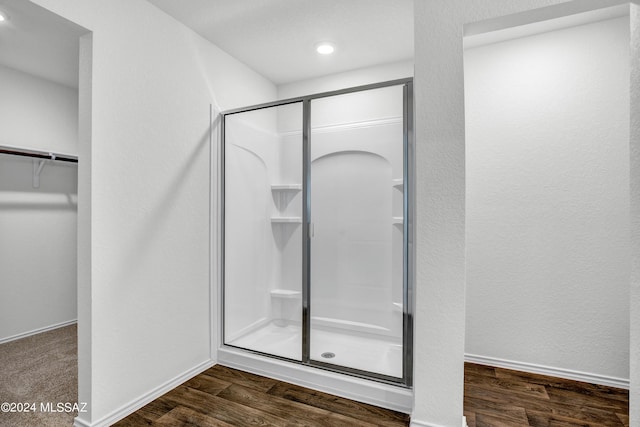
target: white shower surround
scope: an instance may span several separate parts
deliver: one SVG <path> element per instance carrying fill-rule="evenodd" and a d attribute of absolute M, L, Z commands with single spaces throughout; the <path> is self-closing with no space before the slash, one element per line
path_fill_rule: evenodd
<path fill-rule="evenodd" d="M 226 258 L 225 279 L 229 285 L 225 287 L 226 307 L 226 337 L 232 340 L 262 326 L 274 316 L 270 304 L 278 291 L 301 292 L 301 177 L 301 133 L 293 131 L 283 134 L 272 133 L 230 115 L 227 121 L 226 190 Z M 382 178 L 371 176 L 379 181 L 372 194 L 359 195 L 362 199 L 375 200 L 375 194 L 383 194 L 382 216 L 388 226 L 382 233 L 387 238 L 386 247 L 381 252 L 388 256 L 388 263 L 371 265 L 370 259 L 353 253 L 338 264 L 349 273 L 372 270 L 370 281 L 386 288 L 349 296 L 361 306 L 374 306 L 378 309 L 356 318 L 348 312 L 357 307 L 334 304 L 326 293 L 315 295 L 321 308 L 315 307 L 314 319 L 343 319 L 333 322 L 333 326 L 354 326 L 361 331 L 401 337 L 402 317 L 402 231 L 398 225 L 402 225 L 402 149 L 395 149 L 389 141 L 402 141 L 402 117 L 394 117 L 353 124 L 313 128 L 312 166 L 315 182 L 335 178 L 328 186 L 313 186 L 313 197 L 329 201 L 346 183 L 337 178 L 336 161 L 341 163 L 341 173 L 351 173 L 356 177 L 372 168 L 358 169 L 358 160 L 376 158 L 380 160 Z M 332 245 L 314 245 L 314 250 L 331 256 Z M 350 213 L 336 207 L 335 222 L 340 223 Z M 341 283 L 329 280 L 324 282 L 336 294 Z M 323 281 L 322 272 L 315 271 L 311 280 L 316 283 Z M 379 221 L 370 229 L 361 230 L 366 234 L 381 228 Z M 328 169 L 317 165 L 328 159 L 333 160 Z M 256 117 L 272 112 L 261 109 Z M 238 197 L 250 191 L 252 197 Z M 354 163 L 345 165 L 344 156 Z M 299 316 L 287 320 L 301 322 Z M 354 171 L 344 170 L 352 166 Z M 342 192 L 342 198 L 350 196 Z"/>
<path fill-rule="evenodd" d="M 392 86 L 369 91 L 316 99 L 311 102 L 311 220 L 317 233 L 311 242 L 311 359 L 402 378 L 403 284 L 403 86 Z M 302 359 L 301 306 L 302 286 L 302 103 L 295 103 L 280 107 L 228 115 L 225 121 L 226 142 L 225 147 L 225 344 L 296 360 Z M 242 354 L 233 349 L 221 348 L 219 356 L 223 363 L 282 378 L 283 372 L 274 364 L 270 369 L 251 367 L 256 355 Z M 391 386 L 387 393 L 400 393 L 399 402 L 389 404 L 364 394 L 351 395 L 348 386 L 345 390 L 331 389 L 335 393 L 408 412 L 411 408 L 410 395 L 405 388 Z M 311 369 L 319 379 L 312 384 L 324 384 L 325 371 Z M 318 356 L 325 351 L 335 351 L 336 358 L 328 361 Z M 366 190 L 354 187 L 356 181 L 367 183 Z M 354 197 L 358 197 L 358 203 L 342 203 Z M 346 241 L 339 245 L 334 242 L 345 236 Z M 328 339 L 337 344 L 329 349 Z M 323 233 L 331 235 L 322 240 Z"/>

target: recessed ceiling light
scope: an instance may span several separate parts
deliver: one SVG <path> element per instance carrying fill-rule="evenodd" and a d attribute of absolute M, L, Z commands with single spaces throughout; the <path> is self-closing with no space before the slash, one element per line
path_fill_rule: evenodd
<path fill-rule="evenodd" d="M 3 14 L 5 13 L 0 12 L 0 22 L 6 21 L 7 19 L 5 15 Z"/>
<path fill-rule="evenodd" d="M 326 55 L 333 53 L 335 50 L 335 46 L 329 43 L 321 43 L 316 46 L 316 50 L 319 54 Z"/>

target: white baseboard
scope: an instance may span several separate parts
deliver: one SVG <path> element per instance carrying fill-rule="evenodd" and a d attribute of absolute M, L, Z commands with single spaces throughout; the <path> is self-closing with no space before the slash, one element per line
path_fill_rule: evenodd
<path fill-rule="evenodd" d="M 76 417 L 74 423 L 74 427 L 107 427 L 115 423 L 136 411 L 179 385 L 210 368 L 216 363 L 212 360 L 208 360 L 175 377 L 164 384 L 156 388 L 134 400 L 96 421 L 91 423 Z"/>
<path fill-rule="evenodd" d="M 612 387 L 624 389 L 629 389 L 630 384 L 629 379 L 618 378 L 583 372 L 528 363 L 470 354 L 465 354 L 465 361 L 467 362 L 525 372 L 550 376 Z"/>
<path fill-rule="evenodd" d="M 13 341 L 53 330 L 63 327 L 69 326 L 77 323 L 77 319 L 73 319 L 71 320 L 47 326 L 29 331 L 18 334 L 4 338 L 0 338 L 0 344 L 4 344 Z"/>
<path fill-rule="evenodd" d="M 439 425 L 438 425 L 421 421 L 411 419 L 410 426 L 411 427 L 444 427 Z M 462 427 L 468 427 L 465 416 L 463 416 L 462 419 Z"/>
<path fill-rule="evenodd" d="M 76 417 L 74 420 L 74 422 L 73 427 L 91 427 L 91 424 L 88 422 L 79 418 L 80 417 Z"/>

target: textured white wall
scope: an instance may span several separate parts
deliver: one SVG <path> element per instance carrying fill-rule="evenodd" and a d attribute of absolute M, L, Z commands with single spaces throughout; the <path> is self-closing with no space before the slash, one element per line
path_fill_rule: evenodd
<path fill-rule="evenodd" d="M 0 340 L 76 319 L 76 221 L 77 165 L 49 161 L 42 171 L 40 189 L 34 189 L 32 185 L 32 159 L 1 154 L 0 159 L 0 333 Z M 0 68 L 0 144 L 75 154 L 77 147 L 78 91 L 5 67 Z"/>
<path fill-rule="evenodd" d="M 468 354 L 585 373 L 597 377 L 626 380 L 629 376 L 629 145 L 629 17 L 623 17 L 472 48 L 465 51 L 466 175 L 467 278 L 466 350 Z"/>
<path fill-rule="evenodd" d="M 640 425 L 640 59 L 640 2 L 633 0 L 630 9 L 631 37 L 630 65 L 631 69 L 631 109 L 630 144 L 631 156 L 630 165 L 631 175 L 630 179 L 631 209 L 631 241 L 632 245 L 631 270 L 630 305 L 631 309 L 630 322 L 631 333 L 630 358 L 631 363 L 630 370 L 630 425 Z"/>
<path fill-rule="evenodd" d="M 175 378 L 210 360 L 211 320 L 209 263 L 210 259 L 209 228 L 210 193 L 209 104 L 215 100 L 224 109 L 275 99 L 276 93 L 272 84 L 145 1 L 36 0 L 38 4 L 92 31 L 91 122 L 80 125 L 91 138 L 90 147 L 80 147 L 85 167 L 80 169 L 80 204 L 91 201 L 79 217 L 79 235 L 90 255 L 80 277 L 82 311 L 80 341 L 80 401 L 90 401 L 91 411 L 80 418 L 87 424 L 108 421 L 109 415 Z"/>
<path fill-rule="evenodd" d="M 78 104 L 78 90 L 54 83 L 14 69 L 0 66 L 0 128 L 0 145 L 9 145 L 35 149 L 52 150 L 63 153 L 77 154 Z"/>
<path fill-rule="evenodd" d="M 487 0 L 472 2 L 464 0 L 436 0 L 415 2 L 415 55 L 417 200 L 417 253 L 416 306 L 414 407 L 412 425 L 445 426 L 460 426 L 463 408 L 463 375 L 465 320 L 465 231 L 464 227 L 465 191 L 463 45 L 463 28 L 465 24 L 555 4 L 563 1 L 545 0 L 510 1 L 506 0 Z"/>
<path fill-rule="evenodd" d="M 32 159 L 0 154 L 0 237 L 0 336 L 0 342 L 9 338 L 75 320 L 77 316 L 76 304 L 77 274 L 76 232 L 77 226 L 77 165 L 48 161 L 41 173 L 41 183 L 38 189 L 32 188 Z"/>
<path fill-rule="evenodd" d="M 34 189 L 32 185 L 32 160 L 25 157 L 2 155 L 0 160 L 0 263 L 2 278 L 0 282 L 0 340 L 76 319 L 76 208 L 77 166 L 68 163 L 48 162 L 42 171 L 40 189 Z M 10 68 L 0 67 L 0 144 L 69 153 L 76 153 L 78 141 L 78 91 Z"/>

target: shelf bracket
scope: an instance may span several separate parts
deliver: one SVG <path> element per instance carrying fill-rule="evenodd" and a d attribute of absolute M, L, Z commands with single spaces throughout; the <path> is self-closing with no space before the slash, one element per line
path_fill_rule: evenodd
<path fill-rule="evenodd" d="M 40 186 L 40 175 L 44 166 L 46 162 L 46 160 L 33 160 L 33 188 L 39 188 Z M 56 157 L 53 153 L 49 153 L 50 159 L 55 161 Z"/>

